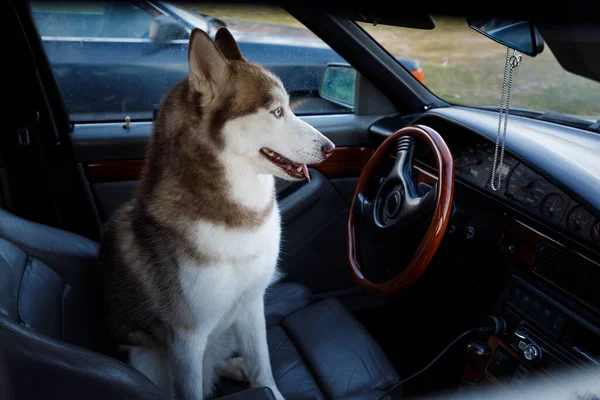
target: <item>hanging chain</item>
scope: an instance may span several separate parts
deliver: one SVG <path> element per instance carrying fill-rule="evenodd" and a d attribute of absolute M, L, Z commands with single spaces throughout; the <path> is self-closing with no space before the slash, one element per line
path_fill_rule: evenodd
<path fill-rule="evenodd" d="M 500 189 L 502 177 L 502 170 L 505 146 L 507 122 L 508 122 L 508 113 L 510 104 L 513 70 L 519 66 L 523 58 L 514 49 L 511 57 L 510 53 L 510 48 L 507 48 L 503 81 L 501 96 L 501 101 L 497 131 L 493 165 L 492 170 L 492 174 L 491 187 L 494 192 Z M 500 136 L 501 130 L 503 131 L 502 138 L 502 143 L 500 153 L 500 158 L 498 161 L 498 153 L 500 142 Z M 500 165 L 500 169 L 498 172 L 497 186 L 495 185 L 496 181 L 496 174 L 498 165 Z M 502 129 L 502 118 L 504 115 L 504 123 Z M 507 74 L 508 76 L 508 86 L 507 83 Z"/>

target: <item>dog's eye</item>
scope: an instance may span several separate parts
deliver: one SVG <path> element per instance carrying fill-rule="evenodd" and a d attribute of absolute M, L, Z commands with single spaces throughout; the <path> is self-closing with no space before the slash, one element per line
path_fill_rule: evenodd
<path fill-rule="evenodd" d="M 279 118 L 283 116 L 283 111 L 281 107 L 279 107 L 273 111 L 272 112 L 276 118 Z"/>

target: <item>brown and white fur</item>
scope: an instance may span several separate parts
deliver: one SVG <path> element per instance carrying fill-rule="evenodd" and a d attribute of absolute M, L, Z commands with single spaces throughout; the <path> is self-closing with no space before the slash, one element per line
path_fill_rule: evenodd
<path fill-rule="evenodd" d="M 318 131 L 294 115 L 289 106 L 288 96 L 280 80 L 265 69 L 244 59 L 233 37 L 225 28 L 220 28 L 213 42 L 202 30 L 192 31 L 188 49 L 189 77 L 176 84 L 163 98 L 155 121 L 142 176 L 132 200 L 121 207 L 107 225 L 100 252 L 100 261 L 107 274 L 106 304 L 110 331 L 116 341 L 130 346 L 129 362 L 162 388 L 167 398 L 204 399 L 212 396 L 216 380 L 223 375 L 247 379 L 252 386 L 268 386 L 279 400 L 283 399 L 273 377 L 267 345 L 263 297 L 267 288 L 277 277 L 276 265 L 280 248 L 280 215 L 275 196 L 274 176 L 290 180 L 309 179 L 306 165 L 322 162 L 334 150 L 334 145 Z M 242 357 L 230 359 L 235 351 Z"/>

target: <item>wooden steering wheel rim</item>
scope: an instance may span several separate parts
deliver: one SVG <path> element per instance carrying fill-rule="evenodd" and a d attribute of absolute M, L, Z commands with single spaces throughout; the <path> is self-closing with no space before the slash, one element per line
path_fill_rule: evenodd
<path fill-rule="evenodd" d="M 352 274 L 359 285 L 367 292 L 382 295 L 392 295 L 411 286 L 423 273 L 438 250 L 446 230 L 451 215 L 454 191 L 454 162 L 451 152 L 442 138 L 435 130 L 423 125 L 414 125 L 400 129 L 388 137 L 377 149 L 371 157 L 362 171 L 351 203 L 347 227 L 347 255 Z M 436 202 L 432 220 L 409 265 L 398 275 L 389 281 L 381 283 L 375 283 L 368 280 L 363 274 L 357 256 L 354 213 L 357 196 L 363 191 L 370 180 L 373 172 L 382 160 L 389 154 L 388 150 L 392 147 L 396 147 L 397 140 L 404 136 L 412 136 L 424 140 L 434 152 L 437 166 L 437 183 Z"/>

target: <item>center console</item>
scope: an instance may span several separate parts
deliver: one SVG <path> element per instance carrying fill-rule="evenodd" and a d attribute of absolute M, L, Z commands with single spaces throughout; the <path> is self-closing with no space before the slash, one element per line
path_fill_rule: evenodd
<path fill-rule="evenodd" d="M 468 375 L 480 377 L 478 383 L 507 384 L 521 384 L 527 382 L 527 378 L 537 376 L 551 379 L 558 373 L 572 371 L 578 374 L 597 373 L 600 361 L 600 305 L 597 301 L 600 293 L 594 290 L 600 281 L 600 265 L 580 255 L 563 252 L 559 244 L 513 221 L 504 232 L 500 244 L 507 256 L 507 262 L 515 265 L 513 274 L 498 301 L 493 315 L 504 318 L 507 327 L 503 333 L 490 337 L 486 343 L 470 344 L 470 360 L 467 364 L 467 370 L 471 371 L 474 364 L 482 364 L 481 373 Z M 486 349 L 477 351 L 472 350 L 478 346 Z M 486 357 L 484 364 L 476 358 Z"/>
<path fill-rule="evenodd" d="M 518 277 L 514 277 L 506 290 L 495 314 L 505 319 L 507 328 L 505 332 L 488 340 L 492 355 L 486 367 L 485 375 L 488 380 L 501 384 L 522 381 L 530 375 L 543 375 L 551 378 L 553 374 L 570 369 L 584 372 L 600 365 L 600 330 L 580 316 L 570 311 L 563 305 Z"/>

